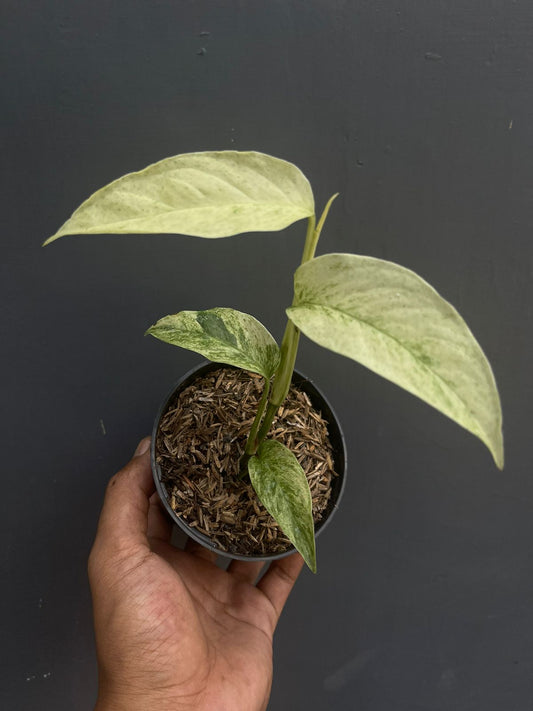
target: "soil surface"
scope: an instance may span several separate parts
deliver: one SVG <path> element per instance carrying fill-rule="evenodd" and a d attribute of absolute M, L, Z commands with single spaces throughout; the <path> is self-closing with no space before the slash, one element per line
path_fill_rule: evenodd
<path fill-rule="evenodd" d="M 222 367 L 198 380 L 184 390 L 172 401 L 162 419 L 156 441 L 156 457 L 161 469 L 161 478 L 173 510 L 190 526 L 209 537 L 220 550 L 246 555 L 270 555 L 286 551 L 292 545 L 259 500 L 248 478 L 243 481 L 238 478 L 239 464 L 262 391 L 263 377 L 240 370 Z M 308 396 L 293 386 L 274 420 L 268 438 L 279 440 L 295 454 L 307 477 L 311 490 L 315 525 L 327 510 L 334 476 L 332 450 L 328 435 L 327 424 L 312 406 Z"/>

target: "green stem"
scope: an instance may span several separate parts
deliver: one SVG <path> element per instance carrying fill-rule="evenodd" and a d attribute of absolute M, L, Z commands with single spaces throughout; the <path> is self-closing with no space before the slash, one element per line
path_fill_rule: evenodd
<path fill-rule="evenodd" d="M 288 319 L 280 350 L 281 354 L 280 363 L 275 375 L 268 405 L 261 425 L 258 432 L 256 426 L 260 421 L 264 408 L 263 399 L 260 404 L 260 412 L 254 421 L 246 447 L 245 454 L 241 459 L 241 477 L 242 475 L 242 467 L 246 465 L 250 457 L 254 455 L 258 447 L 267 435 L 277 411 L 287 396 L 292 379 L 298 347 L 300 332 L 292 322 Z M 307 230 L 301 264 L 313 259 L 322 228 L 329 212 L 331 205 L 338 194 L 334 194 L 328 201 L 317 225 L 315 215 L 309 216 Z"/>
<path fill-rule="evenodd" d="M 257 436 L 257 445 L 259 445 L 265 438 L 271 426 L 275 415 L 278 409 L 285 399 L 289 391 L 297 353 L 300 332 L 293 323 L 289 320 L 287 324 L 281 348 L 281 360 L 275 378 L 270 399 L 263 422 Z"/>
<path fill-rule="evenodd" d="M 321 215 L 320 219 L 315 229 L 314 224 L 314 216 L 313 219 L 313 230 L 311 234 L 308 229 L 301 264 L 311 260 L 314 256 L 320 235 L 331 206 L 333 202 L 338 195 L 336 192 L 328 201 Z"/>
<path fill-rule="evenodd" d="M 248 461 L 256 453 L 259 442 L 257 434 L 265 408 L 267 404 L 270 390 L 270 379 L 265 378 L 265 383 L 254 421 L 250 430 L 244 452 L 239 463 L 239 479 L 244 479 L 248 472 Z"/>
<path fill-rule="evenodd" d="M 255 452 L 257 448 L 256 438 L 263 415 L 267 404 L 270 391 L 270 380 L 265 378 L 265 382 L 262 395 L 258 406 L 258 410 L 250 431 L 245 449 L 245 455 L 252 456 Z"/>
<path fill-rule="evenodd" d="M 257 436 L 257 447 L 264 440 L 271 426 L 273 420 L 278 409 L 285 399 L 288 393 L 292 379 L 299 341 L 300 332 L 289 318 L 285 331 L 281 347 L 281 361 L 275 376 L 269 403 L 261 427 Z M 301 263 L 302 264 L 313 259 L 321 232 L 331 205 L 339 193 L 335 193 L 328 201 L 317 225 L 315 215 L 309 217 L 305 243 Z"/>
<path fill-rule="evenodd" d="M 308 218 L 308 224 L 304 248 L 302 255 L 301 264 L 313 258 L 318 239 L 316 232 L 316 217 L 314 215 Z"/>

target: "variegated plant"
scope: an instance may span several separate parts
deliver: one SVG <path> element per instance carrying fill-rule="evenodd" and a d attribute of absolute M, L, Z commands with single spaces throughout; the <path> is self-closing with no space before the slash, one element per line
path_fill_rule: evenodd
<path fill-rule="evenodd" d="M 325 347 L 357 361 L 426 401 L 481 439 L 490 450 L 498 467 L 504 467 L 500 401 L 491 368 L 474 336 L 456 310 L 417 274 L 393 263 L 371 257 L 348 254 L 328 254 L 315 258 L 315 249 L 334 195 L 316 223 L 313 193 L 306 177 L 291 163 L 257 152 L 222 151 L 185 154 L 168 158 L 115 181 L 93 194 L 45 244 L 68 234 L 135 233 L 176 233 L 216 239 L 246 232 L 280 230 L 306 217 L 307 231 L 301 266 L 295 271 L 293 304 L 287 309 L 288 321 L 280 348 L 266 328 L 250 315 L 228 308 L 215 308 L 205 311 L 185 311 L 162 318 L 146 332 L 162 340 L 197 352 L 213 361 L 232 365 L 263 375 L 264 388 L 242 462 L 262 503 L 301 553 L 312 570 L 317 569 L 310 493 L 305 475 L 293 454 L 278 442 L 266 439 L 274 416 L 289 391 L 300 332 Z"/>

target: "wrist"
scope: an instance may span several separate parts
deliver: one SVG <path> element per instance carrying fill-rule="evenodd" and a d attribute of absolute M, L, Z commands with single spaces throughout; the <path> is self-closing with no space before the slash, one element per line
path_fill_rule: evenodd
<path fill-rule="evenodd" d="M 94 711 L 197 711 L 201 708 L 196 701 L 185 703 L 175 698 L 171 698 L 167 695 L 156 693 L 115 694 L 106 692 L 104 693 L 100 692 L 97 699 Z"/>
<path fill-rule="evenodd" d="M 159 699 L 154 699 L 146 698 L 143 700 L 138 699 L 132 700 L 124 699 L 120 701 L 106 699 L 98 700 L 93 711 L 185 711 L 184 707 L 173 705 L 162 705 Z"/>

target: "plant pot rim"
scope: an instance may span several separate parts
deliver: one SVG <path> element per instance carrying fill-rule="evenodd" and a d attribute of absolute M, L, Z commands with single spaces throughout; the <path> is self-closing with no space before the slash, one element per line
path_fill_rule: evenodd
<path fill-rule="evenodd" d="M 177 390 L 193 383 L 195 379 L 213 370 L 234 367 L 221 363 L 203 361 L 184 374 L 171 388 L 162 402 L 154 421 L 151 440 L 150 453 L 152 473 L 156 489 L 165 509 L 175 524 L 193 540 L 209 550 L 222 557 L 235 560 L 268 562 L 288 556 L 297 550 L 291 545 L 287 550 L 280 553 L 265 555 L 241 554 L 223 550 L 213 543 L 208 537 L 187 524 L 172 508 L 168 499 L 166 490 L 161 480 L 161 470 L 156 461 L 156 441 L 160 421 L 167 409 L 170 400 L 174 397 Z M 327 422 L 330 439 L 334 439 L 334 463 L 337 476 L 334 480 L 334 500 L 329 512 L 315 527 L 315 539 L 327 527 L 338 507 L 345 489 L 347 461 L 345 438 L 337 417 L 329 402 L 312 380 L 295 369 L 293 376 L 293 384 L 303 389 L 307 387 L 313 406 L 322 411 L 322 415 Z M 321 400 L 321 405 L 316 405 L 312 400 Z"/>

